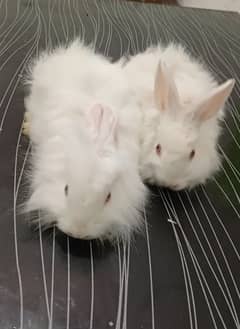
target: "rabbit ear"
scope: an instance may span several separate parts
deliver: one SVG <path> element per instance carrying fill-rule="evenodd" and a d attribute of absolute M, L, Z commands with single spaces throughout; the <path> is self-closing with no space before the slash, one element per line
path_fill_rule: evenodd
<path fill-rule="evenodd" d="M 172 77 L 172 72 L 167 68 L 165 64 L 160 61 L 156 72 L 155 79 L 154 90 L 155 102 L 159 110 L 164 111 L 175 110 L 180 107 L 179 106 L 180 104 L 178 92 L 174 81 Z"/>
<path fill-rule="evenodd" d="M 204 100 L 200 102 L 195 113 L 195 118 L 200 123 L 205 121 L 215 116 L 222 107 L 227 100 L 231 93 L 235 83 L 235 79 L 229 79 L 224 83 L 214 89 Z"/>
<path fill-rule="evenodd" d="M 107 146 L 112 146 L 116 144 L 117 140 L 117 119 L 113 112 L 109 107 L 100 104 L 96 104 L 87 112 L 87 117 L 93 141 L 97 145 L 100 150 L 104 149 Z"/>

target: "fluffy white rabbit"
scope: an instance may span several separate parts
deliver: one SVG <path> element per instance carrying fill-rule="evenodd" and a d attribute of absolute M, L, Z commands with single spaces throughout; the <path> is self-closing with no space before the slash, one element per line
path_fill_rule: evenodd
<path fill-rule="evenodd" d="M 141 212 L 147 195 L 146 188 L 142 182 L 139 173 L 138 161 L 139 155 L 139 138 L 138 133 L 140 114 L 122 70 L 120 63 L 113 64 L 109 61 L 79 41 L 75 41 L 66 47 L 60 47 L 49 53 L 45 52 L 31 64 L 27 79 L 30 90 L 29 96 L 25 100 L 27 114 L 29 134 L 33 143 L 32 170 L 30 177 L 31 195 L 26 207 L 28 211 L 41 209 L 43 213 L 43 223 L 48 224 L 55 222 L 57 227 L 64 232 L 74 237 L 88 239 L 98 238 L 102 239 L 129 238 L 130 232 L 134 229 L 138 229 L 141 223 Z"/>
<path fill-rule="evenodd" d="M 224 116 L 223 106 L 231 93 L 235 80 L 229 80 L 219 86 L 207 68 L 192 57 L 179 45 L 170 44 L 166 47 L 157 46 L 147 49 L 146 51 L 135 56 L 125 63 L 124 70 L 138 98 L 138 103 L 143 114 L 143 125 L 141 131 L 141 146 L 140 169 L 142 178 L 151 183 L 168 187 L 175 190 L 190 188 L 205 181 L 218 170 L 220 163 L 220 157 L 217 150 L 217 145 L 220 132 L 220 121 Z"/>

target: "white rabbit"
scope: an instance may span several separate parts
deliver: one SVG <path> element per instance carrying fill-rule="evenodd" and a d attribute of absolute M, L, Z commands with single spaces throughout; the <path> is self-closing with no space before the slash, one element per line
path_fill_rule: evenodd
<path fill-rule="evenodd" d="M 138 96 L 138 103 L 143 114 L 143 122 L 141 138 L 142 146 L 140 160 L 140 169 L 142 178 L 151 183 L 168 187 L 175 190 L 190 188 L 198 184 L 204 183 L 210 176 L 218 170 L 220 163 L 220 157 L 217 150 L 218 139 L 220 132 L 220 121 L 224 115 L 223 107 L 233 88 L 235 81 L 229 80 L 219 86 L 207 69 L 195 59 L 190 56 L 181 46 L 171 44 L 164 48 L 160 46 L 151 48 L 133 57 L 124 65 L 124 69 L 130 83 Z"/>
<path fill-rule="evenodd" d="M 30 68 L 27 80 L 30 88 L 30 95 L 25 99 L 30 137 L 33 143 L 32 172 L 30 176 L 31 190 L 31 195 L 26 207 L 28 211 L 41 209 L 43 213 L 43 224 L 50 224 L 55 221 L 57 227 L 64 232 L 74 237 L 88 239 L 98 238 L 102 239 L 129 238 L 132 229 L 138 229 L 141 223 L 141 214 L 147 193 L 146 188 L 142 182 L 139 174 L 138 161 L 139 154 L 138 121 L 139 111 L 123 73 L 120 63 L 113 64 L 76 40 L 67 47 L 60 47 L 49 53 L 45 52 L 33 62 Z"/>

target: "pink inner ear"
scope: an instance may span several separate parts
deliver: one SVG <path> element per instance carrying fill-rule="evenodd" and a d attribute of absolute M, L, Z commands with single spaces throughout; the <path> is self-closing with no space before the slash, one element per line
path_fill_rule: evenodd
<path fill-rule="evenodd" d="M 158 65 L 157 70 L 155 77 L 154 91 L 155 101 L 155 102 L 157 106 L 160 111 L 169 111 L 173 109 L 178 109 L 180 106 L 180 102 L 178 93 L 173 76 L 173 69 L 168 67 L 167 67 L 165 63 L 160 61 Z"/>
<path fill-rule="evenodd" d="M 230 95 L 234 86 L 235 82 L 235 80 L 231 79 L 225 82 L 217 87 L 211 92 L 209 96 L 200 103 L 196 112 L 196 118 L 201 122 L 205 121 L 217 115 L 217 114 L 226 101 Z"/>
<path fill-rule="evenodd" d="M 104 109 L 103 108 L 101 105 L 102 104 L 95 104 L 91 109 L 91 115 L 93 127 L 96 133 L 99 133 L 100 129 L 101 122 L 103 118 Z"/>
<path fill-rule="evenodd" d="M 99 132 L 99 137 L 100 141 L 104 144 L 111 144 L 113 145 L 117 140 L 117 119 L 115 115 L 111 109 L 109 107 L 105 106 L 104 107 L 103 116 L 100 129 Z"/>
<path fill-rule="evenodd" d="M 98 148 L 102 150 L 108 145 L 112 145 L 116 143 L 117 139 L 117 133 L 116 135 L 117 127 L 117 119 L 115 115 L 112 110 L 108 107 L 100 104 L 96 104 L 92 107 L 91 107 L 87 115 L 87 117 L 94 142 L 98 145 Z"/>

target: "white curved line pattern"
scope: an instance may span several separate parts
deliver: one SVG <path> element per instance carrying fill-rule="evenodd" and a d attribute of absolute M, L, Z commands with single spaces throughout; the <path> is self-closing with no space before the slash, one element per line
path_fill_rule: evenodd
<path fill-rule="evenodd" d="M 155 329 L 155 316 L 154 297 L 154 289 L 153 278 L 152 263 L 152 259 L 150 242 L 148 229 L 146 213 L 146 211 L 144 208 L 144 220 L 146 235 L 147 246 L 148 256 L 149 269 L 150 285 L 151 304 L 152 325 L 152 329 Z"/>
<path fill-rule="evenodd" d="M 41 257 L 42 273 L 43 278 L 44 292 L 46 305 L 48 320 L 50 323 L 50 308 L 48 295 L 47 284 L 46 274 L 45 267 L 44 253 L 43 248 L 42 234 L 41 217 L 39 213 L 39 220 L 38 218 L 39 228 L 39 235 L 40 253 Z"/>
<path fill-rule="evenodd" d="M 193 323 L 195 324 L 195 328 L 198 328 L 198 323 L 197 316 L 196 307 L 193 289 L 190 273 L 187 261 L 184 252 L 181 241 L 178 234 L 175 225 L 178 223 L 171 219 L 173 217 L 172 216 L 168 208 L 164 198 L 161 191 L 159 191 L 161 198 L 163 201 L 165 209 L 169 218 L 168 217 L 168 222 L 171 223 L 174 233 L 178 248 L 180 256 L 183 272 L 186 291 L 188 306 L 189 315 L 190 327 L 192 329 L 193 327 Z M 193 316 L 192 314 L 192 307 L 193 308 Z M 194 323 L 193 321 L 193 317 L 194 315 Z M 190 291 L 189 293 L 189 289 L 190 287 Z"/>
<path fill-rule="evenodd" d="M 181 260 L 181 262 L 183 270 L 184 279 L 186 290 L 188 305 L 189 316 L 190 324 L 190 328 L 198 328 L 198 322 L 197 318 L 195 302 L 192 284 L 187 263 L 186 258 L 184 254 L 183 248 L 174 223 L 171 223 L 174 233 L 178 247 Z M 192 300 L 194 314 L 195 315 L 192 315 L 191 302 Z M 190 288 L 190 294 L 188 289 L 188 285 Z M 193 317 L 194 316 L 194 323 L 193 321 Z"/>
<path fill-rule="evenodd" d="M 194 252 L 185 232 L 181 224 L 181 222 L 178 216 L 175 208 L 173 204 L 172 199 L 163 195 L 162 199 L 166 210 L 168 208 L 170 212 L 176 221 L 181 232 L 188 252 L 190 256 L 200 285 L 211 317 L 215 329 L 217 329 L 217 324 L 216 319 L 214 315 L 212 305 L 211 307 L 210 301 L 210 299 L 213 303 L 216 309 L 218 315 L 221 320 L 222 324 L 225 329 L 227 329 L 226 325 L 220 312 L 213 294 L 211 290 L 204 274 L 200 266 L 195 253 Z M 206 295 L 208 292 L 210 296 Z"/>
<path fill-rule="evenodd" d="M 70 317 L 71 299 L 71 263 L 70 246 L 69 237 L 67 237 L 67 272 L 67 314 L 66 329 L 70 329 Z"/>
<path fill-rule="evenodd" d="M 165 251 L 155 249 L 156 230 L 158 230 L 161 249 L 162 230 L 172 238 L 175 250 L 169 252 L 168 257 L 178 257 L 180 266 L 180 274 L 182 295 L 180 303 L 173 298 L 169 301 L 173 307 L 168 321 L 174 327 L 174 312 L 179 315 L 182 302 L 185 306 L 184 324 L 179 323 L 179 329 L 200 329 L 204 324 L 209 329 L 240 329 L 240 252 L 238 232 L 240 228 L 240 167 L 239 163 L 240 141 L 240 114 L 238 102 L 240 95 L 240 64 L 239 60 L 240 42 L 239 30 L 240 26 L 239 15 L 194 10 L 152 5 L 145 6 L 138 3 L 119 0 L 22 0 L 16 1 L 0 0 L 0 152 L 5 166 L 6 147 L 1 148 L 6 143 L 12 143 L 6 150 L 16 150 L 9 164 L 9 192 L 13 179 L 13 215 L 10 219 L 12 226 L 12 244 L 14 248 L 16 275 L 14 286 L 19 288 L 15 293 L 18 305 L 13 326 L 20 329 L 29 328 L 29 289 L 25 280 L 33 279 L 28 285 L 34 285 L 35 270 L 22 261 L 28 254 L 28 243 L 39 251 L 38 270 L 41 293 L 39 297 L 40 317 L 45 321 L 43 326 L 54 329 L 60 326 L 70 329 L 74 327 L 102 328 L 131 329 L 130 323 L 140 323 L 140 328 L 165 328 L 163 311 L 160 307 L 163 296 L 157 295 L 162 282 L 158 269 Z M 115 60 L 124 55 L 135 54 L 158 42 L 182 42 L 194 55 L 199 57 L 220 80 L 232 77 L 236 80 L 234 96 L 229 100 L 226 118 L 223 122 L 223 139 L 218 147 L 223 159 L 221 171 L 209 184 L 193 191 L 177 194 L 160 190 L 153 203 L 153 211 L 144 210 L 144 241 L 142 237 L 136 237 L 136 246 L 129 242 L 118 241 L 112 263 L 108 263 L 108 257 L 99 261 L 90 242 L 89 262 L 84 263 L 84 258 L 74 256 L 74 249 L 68 236 L 65 241 L 66 249 L 64 253 L 58 244 L 58 231 L 54 228 L 49 242 L 42 230 L 41 220 L 44 215 L 39 212 L 38 220 L 39 232 L 38 241 L 23 241 L 23 228 L 27 226 L 18 213 L 24 178 L 27 171 L 31 145 L 21 133 L 23 107 L 22 102 L 21 81 L 29 60 L 43 49 L 48 49 L 71 40 L 76 37 L 81 38 L 105 55 Z M 108 301 L 98 302 L 102 299 L 97 294 L 101 285 L 108 290 L 105 296 L 118 294 L 114 305 L 101 312 Z M 132 314 L 134 301 L 138 299 L 134 283 L 141 280 L 144 308 Z M 106 262 L 109 266 L 108 282 L 100 282 L 101 267 Z M 89 291 L 84 298 L 84 304 L 75 305 L 75 296 L 80 296 L 88 281 Z M 143 279 L 143 274 L 134 271 L 139 262 L 138 252 L 144 259 L 142 263 L 147 277 Z M 78 316 L 84 322 L 79 325 Z M 0 250 L 0 259 L 5 256 Z M 90 264 L 85 269 L 81 264 Z M 36 321 L 31 328 L 40 324 Z M 138 319 L 132 319 L 137 313 Z M 65 262 L 62 267 L 59 262 Z"/>
<path fill-rule="evenodd" d="M 16 192 L 17 180 L 16 175 L 17 177 L 17 172 L 18 156 L 21 133 L 22 127 L 20 127 L 16 148 L 15 158 L 14 169 L 14 202 L 13 209 L 14 213 L 13 217 L 14 223 L 14 243 L 15 249 L 16 265 L 18 278 L 19 288 L 20 309 L 20 313 L 19 328 L 23 329 L 23 293 L 22 276 L 20 267 L 19 256 L 18 240 L 17 233 L 17 215 L 16 211 L 17 205 L 17 196 Z"/>
<path fill-rule="evenodd" d="M 90 257 L 91 275 L 91 295 L 90 312 L 90 322 L 89 329 L 93 329 L 93 325 L 94 307 L 94 262 L 93 253 L 92 242 L 90 242 Z"/>

